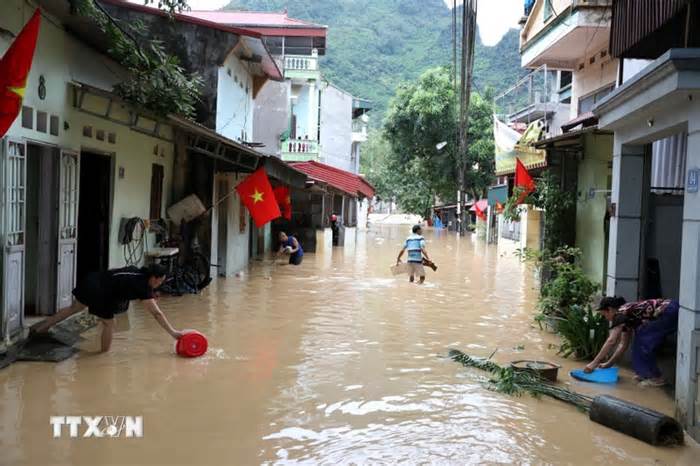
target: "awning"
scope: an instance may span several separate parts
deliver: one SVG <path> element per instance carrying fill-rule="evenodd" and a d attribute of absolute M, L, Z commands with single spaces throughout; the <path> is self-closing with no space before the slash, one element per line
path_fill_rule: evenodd
<path fill-rule="evenodd" d="M 483 212 L 487 209 L 489 204 L 487 199 L 482 199 L 478 201 L 468 210 L 475 212 L 479 211 Z"/>
<path fill-rule="evenodd" d="M 358 175 L 319 162 L 311 161 L 306 162 L 296 162 L 290 163 L 294 168 L 304 173 L 313 180 L 319 181 L 348 194 L 354 197 L 365 197 L 370 198 L 374 197 L 375 191 L 374 187 L 368 182 Z"/>
<path fill-rule="evenodd" d="M 566 133 L 536 142 L 534 146 L 541 149 L 568 148 L 579 148 L 583 146 L 583 139 L 586 134 L 605 135 L 612 135 L 612 132 L 598 129 L 597 125 Z"/>
<path fill-rule="evenodd" d="M 306 185 L 306 182 L 308 178 L 306 174 L 296 169 L 292 166 L 278 158 L 271 155 L 264 155 L 262 159 L 261 165 L 264 166 L 268 176 L 285 184 L 291 187 L 303 189 Z"/>
<path fill-rule="evenodd" d="M 169 120 L 176 126 L 200 137 L 198 141 L 190 138 L 188 149 L 234 164 L 244 169 L 242 171 L 251 172 L 256 169 L 264 166 L 269 177 L 292 187 L 301 188 L 305 187 L 307 176 L 302 172 L 296 169 L 289 164 L 274 156 L 262 153 L 238 142 L 227 138 L 202 125 L 177 116 L 170 116 Z"/>
<path fill-rule="evenodd" d="M 584 128 L 592 126 L 597 125 L 599 119 L 591 112 L 586 112 L 573 119 L 566 123 L 561 126 L 562 131 L 566 132 L 580 125 Z"/>

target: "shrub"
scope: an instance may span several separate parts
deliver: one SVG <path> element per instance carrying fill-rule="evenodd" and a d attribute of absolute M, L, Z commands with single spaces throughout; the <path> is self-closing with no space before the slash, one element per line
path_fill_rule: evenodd
<path fill-rule="evenodd" d="M 602 348 L 608 333 L 608 325 L 606 320 L 592 310 L 591 303 L 599 287 L 587 277 L 580 265 L 581 250 L 575 248 L 563 247 L 552 253 L 546 250 L 540 253 L 525 251 L 520 257 L 535 262 L 543 275 L 548 274 L 549 278 L 542 286 L 538 304 L 539 312 L 535 319 L 541 326 L 543 322 L 554 323 L 553 327 L 563 340 L 559 353 L 566 357 L 573 355 L 581 359 L 592 358 Z"/>

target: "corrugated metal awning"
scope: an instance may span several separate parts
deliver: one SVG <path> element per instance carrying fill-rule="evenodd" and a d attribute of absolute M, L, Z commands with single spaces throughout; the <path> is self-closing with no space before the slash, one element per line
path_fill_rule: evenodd
<path fill-rule="evenodd" d="M 613 7 L 610 43 L 611 55 L 620 58 L 642 58 L 649 59 L 656 58 L 670 48 L 682 46 L 682 44 L 674 44 L 677 40 L 675 36 L 683 39 L 685 26 L 683 20 L 682 31 L 675 27 L 669 27 L 667 31 L 661 31 L 692 2 L 697 4 L 697 0 L 614 0 Z M 652 34 L 657 35 L 653 40 L 648 40 Z M 660 32 L 663 37 L 659 37 Z"/>

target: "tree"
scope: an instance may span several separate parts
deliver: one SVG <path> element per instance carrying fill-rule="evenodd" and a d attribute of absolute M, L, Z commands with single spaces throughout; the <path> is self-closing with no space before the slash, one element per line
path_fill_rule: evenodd
<path fill-rule="evenodd" d="M 466 187 L 475 199 L 486 197 L 488 187 L 493 184 L 495 168 L 495 152 L 493 130 L 493 98 L 492 93 L 488 88 L 483 97 L 478 94 L 472 94 L 470 109 L 470 122 L 468 136 L 468 160 L 471 165 L 466 174 Z"/>
<path fill-rule="evenodd" d="M 416 82 L 400 85 L 392 102 L 381 132 L 373 132 L 363 151 L 363 171 L 375 186 L 380 197 L 392 197 L 404 210 L 426 215 L 436 195 L 444 202 L 455 202 L 457 188 L 456 163 L 457 101 L 448 68 L 434 68 L 425 71 Z M 467 185 L 473 197 L 483 197 L 488 186 L 492 184 L 494 171 L 491 93 L 487 92 L 484 98 L 476 94 L 472 95 L 469 137 L 469 170 L 467 174 Z M 437 145 L 443 142 L 447 143 L 440 150 Z"/>
<path fill-rule="evenodd" d="M 449 70 L 443 67 L 426 70 L 416 82 L 399 86 L 396 95 L 392 100 L 384 125 L 384 131 L 394 153 L 399 170 L 404 168 L 422 177 L 412 182 L 415 187 L 421 182 L 428 186 L 432 197 L 436 195 L 443 199 L 454 199 L 456 173 L 455 168 L 457 113 L 455 91 Z M 441 150 L 436 147 L 443 142 L 448 142 Z"/>

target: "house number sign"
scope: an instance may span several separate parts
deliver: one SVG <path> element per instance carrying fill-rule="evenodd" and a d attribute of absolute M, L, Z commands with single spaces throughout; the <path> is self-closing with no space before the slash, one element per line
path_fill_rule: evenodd
<path fill-rule="evenodd" d="M 697 193 L 699 188 L 700 178 L 700 169 L 690 169 L 688 172 L 688 177 L 686 189 L 687 193 Z"/>

